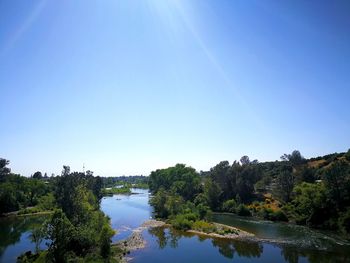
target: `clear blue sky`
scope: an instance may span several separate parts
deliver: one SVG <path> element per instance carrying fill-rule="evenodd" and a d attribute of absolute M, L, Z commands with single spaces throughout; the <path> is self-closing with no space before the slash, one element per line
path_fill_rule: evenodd
<path fill-rule="evenodd" d="M 82 170 L 82 166 L 104 176 L 138 174 L 147 174 L 152 170 L 169 166 L 181 162 L 192 166 L 198 170 L 206 170 L 222 160 L 232 161 L 246 155 L 261 161 L 278 159 L 284 153 L 297 149 L 306 157 L 346 151 L 350 146 L 350 1 L 278 1 L 146 0 L 142 1 L 104 0 L 44 1 L 0 0 L 0 157 L 10 159 L 13 172 L 29 175 L 38 170 L 49 173 L 60 173 L 62 165 L 70 165 L 73 170 Z"/>

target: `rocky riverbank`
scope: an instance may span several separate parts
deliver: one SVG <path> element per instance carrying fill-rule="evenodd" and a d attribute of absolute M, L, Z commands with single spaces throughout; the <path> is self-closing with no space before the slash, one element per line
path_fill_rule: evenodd
<path fill-rule="evenodd" d="M 166 225 L 165 222 L 156 220 L 149 220 L 144 222 L 141 226 L 133 230 L 133 233 L 125 240 L 120 241 L 113 245 L 120 249 L 123 253 L 124 259 L 123 257 L 123 262 L 127 262 L 130 258 L 125 256 L 128 254 L 132 251 L 140 249 L 145 247 L 146 243 L 142 235 L 143 231 L 149 228 L 157 227 L 161 227 Z"/>
<path fill-rule="evenodd" d="M 203 236 L 211 237 L 216 238 L 235 239 L 251 239 L 255 237 L 255 235 L 251 233 L 242 230 L 234 227 L 217 223 L 211 223 L 216 227 L 217 231 L 218 232 L 211 232 L 209 233 L 196 230 L 187 230 L 188 233 L 191 233 Z M 223 230 L 228 230 L 226 229 L 231 230 L 227 233 L 221 234 L 222 231 L 223 233 Z"/>

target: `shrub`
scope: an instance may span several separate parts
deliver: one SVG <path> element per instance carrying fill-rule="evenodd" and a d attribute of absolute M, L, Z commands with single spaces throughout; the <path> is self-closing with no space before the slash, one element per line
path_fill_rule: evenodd
<path fill-rule="evenodd" d="M 37 213 L 41 211 L 39 208 L 35 207 L 29 207 L 31 208 L 27 208 L 21 209 L 18 213 L 18 215 L 31 214 Z"/>
<path fill-rule="evenodd" d="M 216 229 L 215 225 L 212 224 L 205 221 L 200 220 L 193 223 L 192 227 L 193 229 L 207 233 L 211 233 L 216 231 Z"/>
<path fill-rule="evenodd" d="M 237 211 L 236 211 L 238 215 L 243 216 L 251 216 L 251 212 L 250 211 L 245 205 L 241 204 L 237 207 Z"/>
<path fill-rule="evenodd" d="M 230 199 L 232 200 L 228 200 L 224 202 L 222 207 L 223 211 L 233 213 L 237 212 L 236 211 L 237 204 L 236 201 L 234 199 Z"/>
<path fill-rule="evenodd" d="M 184 230 L 188 230 L 192 228 L 193 222 L 193 221 L 188 220 L 185 215 L 179 214 L 181 215 L 177 215 L 171 222 L 173 226 L 175 229 Z"/>
<path fill-rule="evenodd" d="M 271 220 L 276 221 L 283 221 L 287 222 L 288 220 L 287 216 L 282 212 L 284 211 L 279 210 L 274 212 L 273 213 L 273 218 L 275 218 Z"/>
<path fill-rule="evenodd" d="M 55 199 L 52 193 L 50 193 L 46 195 L 39 198 L 38 203 L 38 207 L 42 210 L 53 210 L 55 207 Z"/>
<path fill-rule="evenodd" d="M 350 210 L 349 208 L 346 212 L 340 215 L 338 222 L 340 230 L 345 234 L 349 235 L 350 233 Z"/>

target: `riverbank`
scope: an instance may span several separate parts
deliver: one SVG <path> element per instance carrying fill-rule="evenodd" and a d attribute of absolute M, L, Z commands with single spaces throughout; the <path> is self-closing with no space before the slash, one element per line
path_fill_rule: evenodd
<path fill-rule="evenodd" d="M 122 260 L 122 262 L 126 262 L 130 260 L 131 259 L 126 256 L 132 251 L 133 251 L 144 248 L 146 246 L 146 242 L 142 236 L 142 232 L 150 228 L 159 227 L 170 226 L 165 223 L 165 222 L 157 220 L 147 220 L 139 227 L 133 230 L 132 234 L 126 239 L 111 245 L 121 252 L 119 252 L 116 257 Z"/>
<path fill-rule="evenodd" d="M 19 211 L 8 212 L 10 213 L 5 213 L 0 216 L 0 218 L 15 217 L 19 217 L 34 216 L 45 215 L 49 215 L 53 213 L 55 211 L 43 211 L 32 213 L 26 213 L 20 214 L 21 210 L 17 210 Z"/>
<path fill-rule="evenodd" d="M 124 263 L 131 259 L 126 256 L 132 251 L 144 248 L 146 246 L 146 242 L 142 236 L 142 232 L 150 228 L 163 227 L 173 227 L 170 225 L 163 221 L 157 220 L 147 220 L 139 227 L 133 230 L 132 234 L 126 239 L 113 244 L 113 246 L 120 250 L 120 253 L 117 257 L 122 259 Z M 217 232 L 207 232 L 196 230 L 189 230 L 185 231 L 185 232 L 201 236 L 204 236 L 212 238 L 235 239 L 250 239 L 255 238 L 254 234 L 244 231 L 235 227 L 217 223 L 210 223 L 214 225 Z M 120 254 L 121 254 L 124 256 L 122 258 Z"/>
<path fill-rule="evenodd" d="M 212 223 L 215 227 L 217 232 L 209 232 L 209 233 L 197 230 L 188 230 L 185 232 L 191 233 L 202 236 L 210 237 L 214 238 L 235 239 L 245 239 L 249 238 L 250 239 L 255 238 L 255 235 L 246 231 L 244 231 L 238 228 L 222 224 L 216 223 Z"/>

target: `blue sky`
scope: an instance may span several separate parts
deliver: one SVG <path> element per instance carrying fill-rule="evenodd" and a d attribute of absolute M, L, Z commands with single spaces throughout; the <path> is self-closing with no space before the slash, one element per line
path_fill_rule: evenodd
<path fill-rule="evenodd" d="M 153 170 L 180 163 L 188 164 L 199 170 L 206 170 L 222 160 L 232 161 L 246 155 L 261 161 L 278 159 L 284 153 L 297 149 L 306 157 L 345 151 L 350 147 L 350 1 L 276 1 L 142 0 L 138 1 L 104 0 L 46 1 L 0 0 L 0 90 L 1 94 L 0 115 L 0 157 L 10 159 L 13 172 L 29 175 L 38 170 L 49 173 L 59 173 L 63 165 L 70 165 L 73 170 L 82 170 L 83 165 L 97 174 L 107 176 L 146 174 Z"/>

